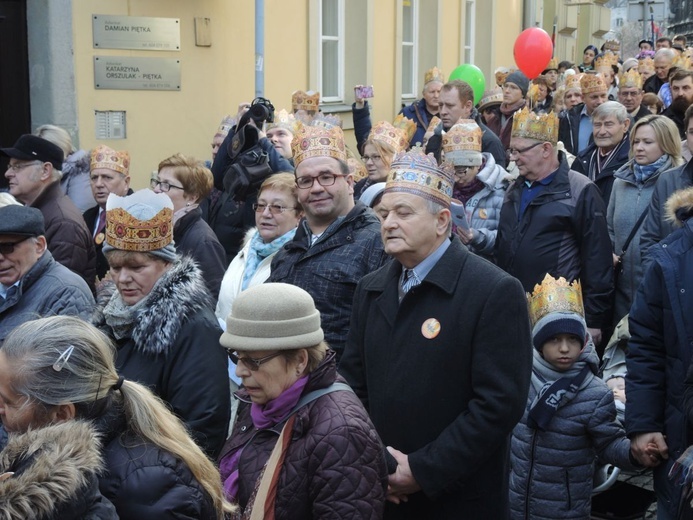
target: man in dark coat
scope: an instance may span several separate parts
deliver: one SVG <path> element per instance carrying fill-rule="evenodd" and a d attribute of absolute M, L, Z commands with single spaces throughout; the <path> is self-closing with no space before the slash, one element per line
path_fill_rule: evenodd
<path fill-rule="evenodd" d="M 625 107 L 620 103 L 613 101 L 608 101 L 595 109 L 592 115 L 593 141 L 588 148 L 578 155 L 572 166 L 573 170 L 584 174 L 597 185 L 602 195 L 604 205 L 608 207 L 612 187 L 614 180 L 613 174 L 629 160 L 629 135 L 630 119 Z"/>
<path fill-rule="evenodd" d="M 26 134 L 21 136 L 12 148 L 0 149 L 1 154 L 10 157 L 10 163 L 5 176 L 8 180 L 10 193 L 23 204 L 39 209 L 43 215 L 45 223 L 45 236 L 49 250 L 55 260 L 82 277 L 92 290 L 94 290 L 96 259 L 93 241 L 80 212 L 71 200 L 62 191 L 60 187 L 61 170 L 63 162 L 63 151 L 51 142 L 36 136 Z"/>
<path fill-rule="evenodd" d="M 497 265 L 520 280 L 525 290 L 529 292 L 548 273 L 557 279 L 560 275 L 569 280 L 581 279 L 587 325 L 596 345 L 600 344 L 602 330 L 610 326 L 613 288 L 613 271 L 612 248 L 606 221 L 606 209 L 598 187 L 583 175 L 571 170 L 564 155 L 557 150 L 557 117 L 553 113 L 535 117 L 524 110 L 515 115 L 511 151 L 521 176 L 508 189 L 501 212 L 496 244 Z"/>
<path fill-rule="evenodd" d="M 294 238 L 278 251 L 272 261 L 269 281 L 289 283 L 302 288 L 312 296 L 321 315 L 326 340 L 339 359 L 343 351 L 351 313 L 353 296 L 357 284 L 363 276 L 379 268 L 387 260 L 379 235 L 379 223 L 372 211 L 361 202 L 354 203 L 353 194 L 354 179 L 347 166 L 343 134 L 340 127 L 303 126 L 294 137 L 293 146 L 296 169 L 297 198 L 304 211 L 304 218 L 300 221 Z"/>
<path fill-rule="evenodd" d="M 672 74 L 670 81 L 670 85 L 672 97 L 672 104 L 661 114 L 669 118 L 677 125 L 681 139 L 686 139 L 685 126 L 684 122 L 686 110 L 693 104 L 693 71 L 687 70 L 678 70 Z"/>
<path fill-rule="evenodd" d="M 439 111 L 439 98 L 445 79 L 443 72 L 435 66 L 426 72 L 424 79 L 424 86 L 422 92 L 422 98 L 403 108 L 399 113 L 414 121 L 417 125 L 417 129 L 410 142 L 410 146 L 413 146 L 424 141 L 424 135 L 433 117 L 438 115 Z"/>
<path fill-rule="evenodd" d="M 383 247 L 395 260 L 360 281 L 354 299 L 354 306 L 346 349 L 339 369 L 366 407 L 389 453 L 389 502 L 385 519 L 501 519 L 508 515 L 508 439 L 526 404 L 531 370 L 532 352 L 527 306 L 521 284 L 491 264 L 468 251 L 456 237 L 450 240 L 452 173 L 439 168 L 432 156 L 424 156 L 415 150 L 395 161 L 380 205 Z"/>
<path fill-rule="evenodd" d="M 648 78 L 643 85 L 643 89 L 645 93 L 651 93 L 658 94 L 662 86 L 668 82 L 668 78 L 669 70 L 672 66 L 673 62 L 676 57 L 676 52 L 669 48 L 663 48 L 656 51 L 654 58 L 655 74 Z"/>
<path fill-rule="evenodd" d="M 643 117 L 651 114 L 648 108 L 642 104 L 643 92 L 643 83 L 642 78 L 636 67 L 626 73 L 619 76 L 618 93 L 618 100 L 626 109 L 629 115 L 632 119 L 633 124 Z"/>
<path fill-rule="evenodd" d="M 567 152 L 576 155 L 587 148 L 592 143 L 592 129 L 591 116 L 596 108 L 608 100 L 607 93 L 607 86 L 600 75 L 584 74 L 580 81 L 583 102 L 575 106 L 568 111 L 566 117 L 561 118 L 559 127 L 558 140 L 562 142 Z"/>

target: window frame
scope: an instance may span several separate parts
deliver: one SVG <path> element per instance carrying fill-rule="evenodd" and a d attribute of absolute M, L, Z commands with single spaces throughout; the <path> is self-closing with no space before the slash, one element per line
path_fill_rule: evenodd
<path fill-rule="evenodd" d="M 345 0 L 337 0 L 337 36 L 325 36 L 323 33 L 323 9 L 325 0 L 319 0 L 318 5 L 318 42 L 317 54 L 318 90 L 321 94 L 321 103 L 344 103 L 345 55 L 344 57 L 345 43 Z M 338 53 L 337 76 L 336 80 L 337 88 L 337 96 L 326 96 L 323 87 L 324 83 L 323 56 L 323 44 L 327 41 L 338 41 Z"/>
<path fill-rule="evenodd" d="M 402 0 L 402 38 L 400 43 L 401 63 L 401 84 L 403 89 L 404 83 L 404 73 L 405 69 L 404 62 L 404 48 L 407 46 L 412 48 L 411 78 L 412 92 L 401 92 L 401 98 L 404 100 L 413 100 L 417 98 L 419 89 L 418 85 L 419 71 L 419 55 L 420 49 L 419 45 L 420 11 L 420 0 Z M 404 8 L 408 2 L 411 8 L 412 28 L 412 42 L 404 41 L 404 24 L 405 26 Z"/>
<path fill-rule="evenodd" d="M 464 63 L 474 63 L 474 45 L 476 34 L 475 35 L 476 7 L 476 0 L 465 0 L 465 17 L 464 44 L 463 48 L 464 56 Z"/>

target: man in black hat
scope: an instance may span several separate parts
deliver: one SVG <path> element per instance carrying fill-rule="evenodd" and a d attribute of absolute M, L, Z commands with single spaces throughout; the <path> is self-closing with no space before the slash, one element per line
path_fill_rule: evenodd
<path fill-rule="evenodd" d="M 93 311 L 94 301 L 88 286 L 81 278 L 54 260 L 47 248 L 43 217 L 39 209 L 12 204 L 0 209 L 0 344 L 12 329 L 24 322 L 41 317 L 55 315 L 73 315 L 88 319 Z"/>
<path fill-rule="evenodd" d="M 72 202 L 62 191 L 59 184 L 63 159 L 63 152 L 59 147 L 44 139 L 33 135 L 25 134 L 20 137 L 12 148 L 1 148 L 0 154 L 9 157 L 10 161 L 5 176 L 9 182 L 9 192 L 18 200 L 24 204 L 41 210 L 45 223 L 45 235 L 48 247 L 54 259 L 78 274 L 93 288 L 96 274 L 95 251 L 92 239 L 80 212 Z"/>

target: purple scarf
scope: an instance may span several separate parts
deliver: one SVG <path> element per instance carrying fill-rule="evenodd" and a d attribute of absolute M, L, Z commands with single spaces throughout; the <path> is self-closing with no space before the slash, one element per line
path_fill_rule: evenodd
<path fill-rule="evenodd" d="M 303 376 L 274 399 L 269 401 L 263 405 L 252 403 L 250 412 L 252 421 L 255 427 L 259 429 L 266 429 L 274 426 L 286 416 L 297 404 L 308 381 L 308 376 Z M 239 462 L 243 447 L 227 454 L 220 462 L 220 473 L 223 481 L 226 498 L 231 501 L 235 501 L 239 488 Z"/>

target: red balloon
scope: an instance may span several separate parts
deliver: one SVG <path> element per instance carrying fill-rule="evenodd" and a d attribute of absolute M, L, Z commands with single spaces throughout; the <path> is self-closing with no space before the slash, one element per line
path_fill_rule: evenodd
<path fill-rule="evenodd" d="M 553 54 L 553 46 L 550 35 L 541 28 L 535 27 L 524 30 L 518 37 L 514 45 L 514 58 L 518 67 L 530 80 L 538 77 L 548 64 Z"/>

